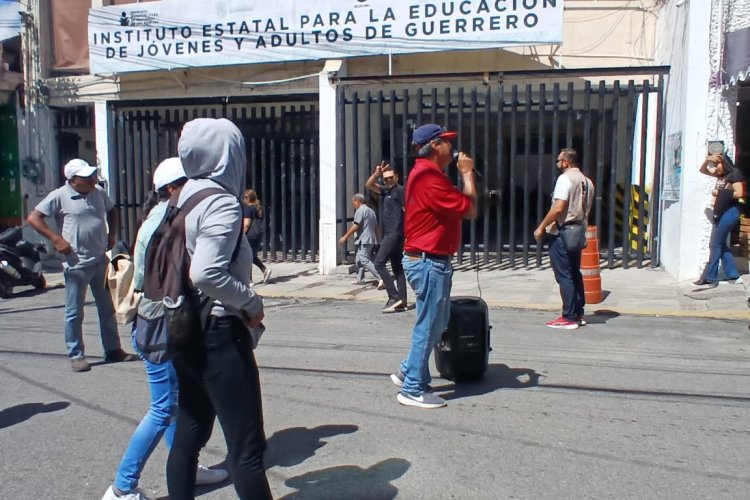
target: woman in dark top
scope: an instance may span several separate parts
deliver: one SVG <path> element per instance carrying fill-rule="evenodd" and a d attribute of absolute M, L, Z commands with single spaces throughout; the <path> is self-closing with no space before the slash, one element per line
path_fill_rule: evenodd
<path fill-rule="evenodd" d="M 262 282 L 266 284 L 272 272 L 260 260 L 258 251 L 263 235 L 263 209 L 255 191 L 251 189 L 247 189 L 243 197 L 243 230 L 252 249 L 253 253 L 253 264 L 259 268 L 263 274 Z"/>
<path fill-rule="evenodd" d="M 710 240 L 710 253 L 708 261 L 700 279 L 693 284 L 698 285 L 709 285 L 716 286 L 719 281 L 719 271 L 720 263 L 723 268 L 725 279 L 731 282 L 739 280 L 739 273 L 728 245 L 728 237 L 740 218 L 740 205 L 745 195 L 745 180 L 740 171 L 736 169 L 729 158 L 723 155 L 709 155 L 700 167 L 700 172 L 716 178 L 716 183 L 713 192 L 713 222 L 714 226 Z"/>

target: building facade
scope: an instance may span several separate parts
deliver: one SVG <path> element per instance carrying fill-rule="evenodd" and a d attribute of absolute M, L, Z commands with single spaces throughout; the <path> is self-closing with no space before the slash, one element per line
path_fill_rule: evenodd
<path fill-rule="evenodd" d="M 750 88 L 748 84 L 748 68 L 750 64 L 750 2 L 743 0 L 714 0 L 710 2 L 691 2 L 677 1 L 665 2 L 660 14 L 657 45 L 657 62 L 670 65 L 665 127 L 664 172 L 666 195 L 662 197 L 661 247 L 661 265 L 679 281 L 699 277 L 708 256 L 708 244 L 711 232 L 710 207 L 712 179 L 699 173 L 698 168 L 706 156 L 708 141 L 723 141 L 729 155 L 747 176 L 750 169 Z M 747 255 L 737 257 L 741 268 L 747 270 Z"/>
<path fill-rule="evenodd" d="M 480 217 L 466 226 L 459 261 L 509 267 L 538 267 L 547 259 L 531 238 L 534 224 L 548 206 L 555 173 L 554 160 L 558 147 L 578 147 L 600 194 L 592 217 L 600 232 L 603 266 L 662 266 L 681 279 L 697 267 L 683 254 L 685 222 L 692 214 L 686 204 L 703 180 L 667 171 L 667 142 L 682 138 L 681 164 L 688 165 L 688 135 L 700 143 L 693 114 L 702 79 L 707 102 L 710 72 L 699 76 L 698 50 L 687 50 L 673 32 L 682 30 L 687 40 L 711 32 L 699 22 L 717 19 L 716 9 L 671 0 L 627 1 L 561 0 L 394 2 L 383 0 L 348 2 L 332 0 L 308 9 L 295 5 L 299 29 L 285 29 L 284 8 L 272 9 L 267 16 L 228 15 L 244 3 L 228 0 L 212 5 L 212 12 L 191 18 L 186 12 L 200 12 L 202 2 L 192 0 L 147 2 L 67 0 L 63 10 L 59 0 L 32 2 L 23 38 L 32 53 L 25 81 L 34 82 L 32 103 L 37 119 L 28 121 L 40 143 L 30 144 L 27 156 L 43 164 L 43 181 L 25 185 L 30 205 L 59 183 L 59 165 L 74 155 L 99 163 L 123 215 L 121 233 L 132 239 L 153 167 L 174 153 L 182 123 L 197 116 L 225 116 L 241 126 L 248 143 L 248 186 L 256 189 L 267 208 L 265 258 L 317 261 L 326 274 L 348 258 L 335 242 L 352 214 L 348 199 L 361 189 L 374 164 L 386 159 L 406 176 L 411 162 L 410 130 L 432 120 L 459 131 L 459 147 L 473 154 L 483 178 Z M 154 39 L 122 41 L 147 31 Z M 330 43 L 316 49 L 315 37 Z M 109 23 L 121 23 L 119 29 L 101 27 Z"/>

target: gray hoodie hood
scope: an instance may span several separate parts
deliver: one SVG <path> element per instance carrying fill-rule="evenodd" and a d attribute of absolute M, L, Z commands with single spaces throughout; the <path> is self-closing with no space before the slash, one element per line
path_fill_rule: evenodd
<path fill-rule="evenodd" d="M 178 145 L 178 153 L 188 179 L 207 178 L 219 184 L 230 193 L 239 198 L 242 194 L 246 179 L 246 162 L 245 143 L 241 132 L 232 122 L 226 119 L 200 118 L 188 122 L 184 125 Z"/>

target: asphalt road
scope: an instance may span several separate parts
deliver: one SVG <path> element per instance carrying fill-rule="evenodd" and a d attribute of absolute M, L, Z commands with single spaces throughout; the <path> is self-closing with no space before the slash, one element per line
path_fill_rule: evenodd
<path fill-rule="evenodd" d="M 256 354 L 261 370 L 268 451 L 265 459 L 274 496 L 289 499 L 553 499 L 603 498 L 746 499 L 750 485 L 750 334 L 745 323 L 713 320 L 636 317 L 594 317 L 586 327 L 571 333 L 544 328 L 549 313 L 491 310 L 493 333 L 489 372 L 480 383 L 456 385 L 436 377 L 432 385 L 450 402 L 445 409 L 424 410 L 399 406 L 389 376 L 407 351 L 414 311 L 385 316 L 370 302 L 296 302 L 274 299 L 267 302 L 266 333 Z M 132 431 L 147 407 L 148 393 L 141 362 L 95 366 L 88 374 L 71 372 L 62 337 L 63 289 L 18 296 L 0 303 L 0 499 L 99 499 L 110 483 Z M 167 447 L 159 445 L 144 471 L 140 485 L 154 498 L 167 495 L 164 474 Z M 84 324 L 89 361 L 98 361 L 101 351 L 93 305 Z M 209 466 L 221 463 L 226 453 L 219 425 L 200 459 Z M 204 499 L 237 498 L 229 482 L 199 492 Z M 124 346 L 129 342 L 128 327 L 120 328 Z"/>

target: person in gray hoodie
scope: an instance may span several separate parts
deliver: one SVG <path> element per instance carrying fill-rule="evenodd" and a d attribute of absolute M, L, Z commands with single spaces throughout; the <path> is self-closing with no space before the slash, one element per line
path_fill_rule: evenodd
<path fill-rule="evenodd" d="M 185 123 L 178 145 L 179 156 L 188 179 L 179 196 L 178 206 L 182 206 L 192 195 L 206 188 L 222 188 L 226 193 L 211 195 L 197 205 L 185 218 L 186 245 L 191 261 L 189 276 L 194 286 L 213 300 L 204 335 L 190 347 L 173 354 L 173 361 L 179 384 L 177 425 L 167 464 L 167 485 L 171 500 L 194 499 L 195 481 L 199 450 L 210 434 L 214 417 L 218 418 L 224 432 L 228 452 L 227 465 L 237 493 L 240 499 L 272 499 L 263 464 L 263 454 L 266 447 L 258 370 L 253 351 L 263 327 L 263 301 L 248 285 L 252 262 L 252 251 L 242 232 L 242 213 L 240 199 L 245 183 L 245 141 L 240 131 L 230 120 L 202 118 Z"/>

